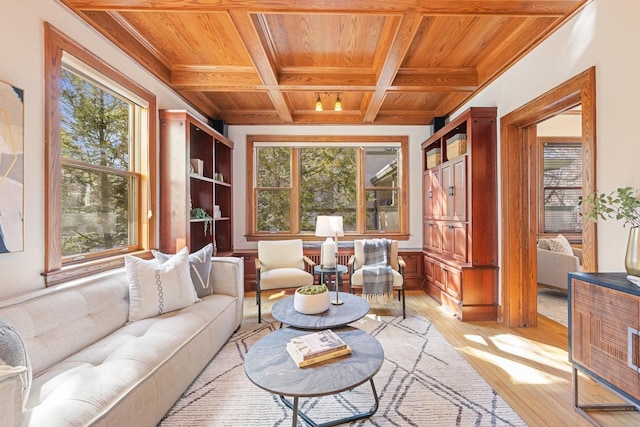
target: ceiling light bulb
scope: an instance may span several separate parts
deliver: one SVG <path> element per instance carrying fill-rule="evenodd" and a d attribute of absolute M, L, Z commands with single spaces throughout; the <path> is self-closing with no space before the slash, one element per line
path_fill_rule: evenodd
<path fill-rule="evenodd" d="M 334 111 L 342 111 L 342 105 L 339 94 L 338 93 L 334 107 Z"/>
<path fill-rule="evenodd" d="M 323 111 L 323 108 L 321 100 L 320 95 L 318 94 L 315 106 L 315 110 L 318 111 Z"/>

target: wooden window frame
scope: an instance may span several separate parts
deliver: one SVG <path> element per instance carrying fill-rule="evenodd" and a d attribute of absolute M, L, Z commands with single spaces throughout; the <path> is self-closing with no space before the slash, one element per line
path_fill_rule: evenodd
<path fill-rule="evenodd" d="M 300 238 L 304 240 L 317 241 L 318 237 L 309 232 L 294 233 L 290 232 L 279 232 L 273 233 L 256 231 L 256 203 L 254 146 L 258 143 L 272 143 L 279 142 L 286 143 L 315 144 L 320 143 L 329 145 L 352 144 L 380 143 L 399 144 L 399 183 L 400 189 L 399 218 L 398 231 L 366 231 L 365 216 L 366 205 L 365 201 L 364 170 L 359 167 L 357 181 L 357 186 L 363 191 L 359 191 L 357 203 L 358 216 L 356 232 L 345 232 L 345 237 L 340 237 L 340 241 L 345 241 L 364 238 L 384 237 L 397 240 L 409 240 L 408 226 L 409 222 L 409 195 L 408 136 L 366 136 L 276 135 L 248 135 L 246 156 L 247 174 L 247 229 L 246 237 L 248 241 L 269 240 L 277 240 L 285 238 Z M 297 159 L 292 159 L 292 183 L 298 182 L 298 175 Z M 292 226 L 296 231 L 299 220 L 296 215 L 291 215 Z M 296 190 L 291 199 L 292 206 L 299 204 Z M 364 152 L 358 155 L 364 156 Z"/>
<path fill-rule="evenodd" d="M 557 137 L 542 136 L 537 137 L 538 149 L 538 157 L 539 161 L 538 170 L 538 183 L 540 190 L 538 196 L 538 237 L 553 237 L 557 236 L 558 232 L 545 232 L 545 217 L 544 194 L 545 187 L 544 184 L 544 146 L 548 143 L 556 143 L 560 144 L 567 143 L 574 143 L 577 145 L 582 145 L 582 138 L 578 136 L 572 137 Z M 582 242 L 582 232 L 577 233 L 561 232 L 570 242 Z"/>
<path fill-rule="evenodd" d="M 60 85 L 64 51 L 147 102 L 148 132 L 148 175 L 143 175 L 139 184 L 138 205 L 144 207 L 138 211 L 138 244 L 134 253 L 145 258 L 150 257 L 149 249 L 155 246 L 156 213 L 156 189 L 157 164 L 156 134 L 157 113 L 155 95 L 140 86 L 121 73 L 102 61 L 99 57 L 78 44 L 46 22 L 44 28 L 45 62 L 45 268 L 43 274 L 46 287 L 77 278 L 124 266 L 124 254 L 108 255 L 102 258 L 76 262 L 72 264 L 63 263 L 61 240 L 62 201 L 60 196 L 62 184 L 61 127 L 61 116 L 60 107 L 61 89 Z"/>

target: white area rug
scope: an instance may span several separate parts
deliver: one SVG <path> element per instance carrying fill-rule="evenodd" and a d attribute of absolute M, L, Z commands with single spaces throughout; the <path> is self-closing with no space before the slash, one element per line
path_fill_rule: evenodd
<path fill-rule="evenodd" d="M 568 307 L 567 292 L 559 289 L 549 288 L 538 286 L 538 313 L 567 327 L 568 325 Z"/>
<path fill-rule="evenodd" d="M 382 318 L 365 318 L 351 325 L 367 331 L 380 340 L 385 352 L 385 360 L 381 369 L 373 379 L 380 398 L 380 408 L 371 418 L 350 424 L 361 426 L 527 426 L 496 392 L 478 375 L 430 322 L 422 317 L 386 317 Z M 244 373 L 243 360 L 250 346 L 260 338 L 277 329 L 281 324 L 274 322 L 266 322 L 260 325 L 256 323 L 245 323 L 232 337 L 163 419 L 160 426 L 291 426 L 291 410 L 282 404 L 279 398 L 259 388 L 250 382 Z M 374 402 L 368 382 L 357 388 L 339 395 L 301 400 L 301 410 L 307 413 L 318 424 L 356 413 L 368 411 Z M 299 426 L 307 425 L 299 419 Z"/>

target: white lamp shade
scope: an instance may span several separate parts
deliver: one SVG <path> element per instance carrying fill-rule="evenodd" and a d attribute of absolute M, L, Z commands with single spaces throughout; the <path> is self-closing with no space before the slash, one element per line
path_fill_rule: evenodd
<path fill-rule="evenodd" d="M 343 224 L 343 220 L 342 216 L 329 216 L 319 215 L 317 218 L 315 233 L 316 236 L 330 237 L 339 236 L 344 236 Z"/>

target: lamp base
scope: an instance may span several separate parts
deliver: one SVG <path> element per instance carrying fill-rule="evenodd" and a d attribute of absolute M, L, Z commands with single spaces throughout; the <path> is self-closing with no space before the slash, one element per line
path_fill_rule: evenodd
<path fill-rule="evenodd" d="M 343 303 L 343 301 L 339 299 L 338 285 L 337 277 L 336 279 L 336 284 L 335 299 L 332 299 L 331 304 L 334 305 L 342 305 Z"/>
<path fill-rule="evenodd" d="M 321 265 L 326 268 L 336 268 L 336 259 L 335 255 L 336 249 L 336 242 L 332 240 L 329 236 L 321 245 Z"/>

